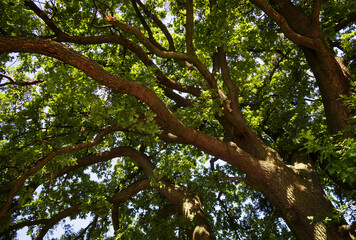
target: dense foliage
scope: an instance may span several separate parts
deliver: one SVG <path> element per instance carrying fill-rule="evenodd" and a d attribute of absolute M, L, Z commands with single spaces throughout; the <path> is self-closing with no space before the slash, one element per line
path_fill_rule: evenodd
<path fill-rule="evenodd" d="M 27 233 L 37 240 L 50 235 L 59 225 L 65 230 L 59 239 L 191 239 L 200 223 L 218 239 L 293 239 L 298 230 L 288 228 L 287 209 L 275 204 L 263 184 L 256 180 L 261 171 L 254 168 L 274 149 L 279 155 L 286 174 L 295 174 L 302 179 L 314 181 L 313 175 L 304 175 L 296 166 L 300 163 L 308 163 L 315 171 L 328 198 L 335 205 L 332 214 L 307 216 L 311 224 L 321 222 L 326 225 L 331 222 L 354 231 L 355 225 L 345 226 L 355 221 L 356 140 L 354 81 L 349 82 L 351 94 L 339 96 L 348 110 L 347 126 L 335 132 L 324 110 L 326 98 L 321 96 L 319 75 L 308 58 L 309 48 L 291 35 L 272 13 L 264 9 L 265 1 L 200 0 L 196 1 L 142 1 L 138 0 L 110 1 L 99 0 L 87 1 L 20 1 L 0 1 L 0 125 L 0 238 L 14 239 L 18 231 L 26 226 Z M 294 7 L 309 16 L 318 16 L 321 31 L 331 49 L 340 57 L 350 79 L 355 79 L 355 1 L 328 0 L 323 2 L 317 1 L 292 1 Z M 67 223 L 69 219 L 86 219 L 87 224 L 77 231 Z M 186 210 L 185 199 L 194 202 L 194 209 Z M 269 1 L 276 10 L 281 1 Z"/>

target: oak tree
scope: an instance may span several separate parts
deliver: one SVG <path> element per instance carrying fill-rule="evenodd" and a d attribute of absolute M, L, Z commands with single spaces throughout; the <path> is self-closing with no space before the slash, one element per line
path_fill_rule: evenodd
<path fill-rule="evenodd" d="M 114 0 L 72 1 L 59 0 L 35 1 L 7 0 L 0 3 L 0 59 L 2 63 L 0 77 L 0 153 L 1 161 L 0 236 L 4 239 L 14 238 L 18 230 L 26 227 L 33 239 L 41 239 L 58 225 L 64 225 L 63 239 L 349 239 L 355 238 L 355 174 L 356 143 L 354 78 L 356 2 L 349 0 L 308 1 L 268 0 L 234 1 L 229 0 L 169 1 Z M 64 222 L 69 219 L 87 219 L 89 224 L 76 232 Z"/>

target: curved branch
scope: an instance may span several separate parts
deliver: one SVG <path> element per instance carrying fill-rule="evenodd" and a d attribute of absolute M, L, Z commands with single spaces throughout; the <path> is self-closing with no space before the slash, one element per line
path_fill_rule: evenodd
<path fill-rule="evenodd" d="M 128 48 L 148 67 L 153 67 L 154 69 L 153 71 L 159 83 L 167 87 L 183 92 L 189 93 L 195 96 L 200 96 L 201 90 L 195 87 L 191 86 L 186 86 L 167 78 L 165 74 L 160 70 L 148 56 L 142 48 L 133 42 L 127 39 L 120 36 L 115 36 L 111 35 L 101 36 L 86 37 L 78 36 L 70 36 L 69 35 L 61 37 L 54 39 L 59 42 L 67 42 L 81 44 L 91 44 L 112 43 L 116 43 Z"/>
<path fill-rule="evenodd" d="M 79 168 L 90 166 L 97 163 L 103 162 L 119 157 L 127 156 L 127 152 L 132 148 L 129 147 L 117 147 L 107 151 L 95 154 L 82 158 L 78 159 L 75 165 L 69 166 L 67 166 L 58 171 L 58 172 L 55 177 L 56 178 L 57 178 L 75 170 Z"/>
<path fill-rule="evenodd" d="M 115 91 L 128 94 L 137 97 L 146 103 L 156 114 L 161 128 L 175 135 L 184 141 L 193 145 L 201 150 L 213 155 L 232 164 L 241 170 L 252 175 L 251 166 L 258 166 L 257 159 L 244 151 L 232 142 L 225 142 L 196 130 L 185 125 L 170 111 L 156 94 L 146 87 L 140 84 L 109 73 L 92 60 L 57 42 L 34 37 L 22 37 L 0 36 L 0 53 L 9 52 L 25 52 L 36 53 L 56 58 L 82 71 L 99 83 L 104 85 Z"/>
<path fill-rule="evenodd" d="M 106 16 L 105 20 L 112 23 L 113 25 L 126 32 L 132 34 L 137 37 L 140 42 L 148 49 L 154 53 L 158 56 L 164 58 L 169 58 L 177 60 L 186 60 L 194 65 L 199 71 L 206 80 L 211 88 L 216 88 L 216 81 L 213 76 L 205 66 L 198 58 L 195 54 L 190 54 L 180 53 L 172 51 L 165 51 L 161 50 L 152 44 L 149 39 L 147 39 L 144 35 L 139 29 L 129 25 L 113 17 Z"/>
<path fill-rule="evenodd" d="M 21 188 L 25 182 L 32 174 L 36 172 L 44 166 L 51 160 L 59 154 L 75 152 L 98 144 L 104 136 L 115 131 L 122 129 L 121 127 L 116 126 L 112 126 L 102 130 L 94 139 L 88 142 L 79 144 L 74 146 L 70 146 L 56 149 L 51 152 L 45 157 L 39 160 L 37 164 L 26 171 L 22 174 L 12 187 L 10 193 L 9 191 L 8 197 L 5 203 L 2 207 L 0 213 L 0 220 L 7 211 L 11 205 L 11 203 L 17 192 Z"/>
<path fill-rule="evenodd" d="M 90 59 L 70 49 L 59 43 L 34 37 L 20 37 L 0 36 L 0 53 L 9 52 L 26 52 L 37 53 L 56 58 L 81 70 L 98 82 L 118 92 L 125 93 L 136 97 L 144 101 L 156 113 L 158 118 L 162 119 L 162 127 L 172 133 L 183 138 L 186 141 L 191 143 L 199 148 L 206 150 L 208 153 L 221 154 L 225 154 L 225 158 L 231 155 L 226 152 L 226 144 L 215 138 L 193 129 L 186 126 L 169 110 L 155 93 L 146 87 L 136 82 L 130 81 L 119 76 L 113 75 L 106 71 L 96 63 Z M 220 148 L 219 153 L 215 153 Z"/>
<path fill-rule="evenodd" d="M 189 56 L 187 54 L 175 52 L 176 51 L 165 51 L 161 50 L 154 45 L 152 43 L 149 39 L 145 37 L 143 33 L 137 28 L 129 25 L 113 17 L 106 16 L 104 20 L 113 24 L 113 25 L 126 32 L 132 34 L 137 37 L 137 38 L 146 48 L 160 57 L 165 58 L 180 60 L 189 60 Z"/>
<path fill-rule="evenodd" d="M 43 239 L 44 235 L 45 236 L 49 229 L 50 229 L 61 220 L 69 216 L 71 216 L 80 213 L 80 210 L 78 206 L 73 206 L 53 216 L 52 218 L 48 219 L 48 221 L 36 237 L 35 240 L 38 240 Z"/>
<path fill-rule="evenodd" d="M 154 182 L 159 181 L 159 184 L 153 184 L 149 181 L 147 182 L 155 189 L 166 198 L 178 207 L 180 214 L 185 217 L 195 225 L 191 228 L 189 225 L 187 232 L 192 236 L 192 239 L 216 239 L 209 225 L 201 203 L 200 199 L 198 195 L 192 192 L 187 189 L 169 183 L 161 179 L 157 179 L 154 175 L 154 165 L 150 161 L 146 155 L 133 148 L 127 151 L 128 156 L 132 158 L 143 168 L 148 179 L 154 179 Z M 142 189 L 147 186 L 145 181 L 140 181 L 131 188 L 124 190 L 122 194 L 118 193 L 117 192 L 118 196 L 122 196 L 126 198 L 129 194 L 134 193 L 138 190 Z"/>
<path fill-rule="evenodd" d="M 0 84 L 0 88 L 1 87 L 8 85 L 27 86 L 32 85 L 39 83 L 41 83 L 44 81 L 42 80 L 33 80 L 22 82 L 18 82 L 14 80 L 11 76 L 1 73 L 0 72 L 0 76 L 8 79 L 10 81 L 2 84 Z"/>
<path fill-rule="evenodd" d="M 48 219 L 38 219 L 40 220 L 27 221 L 23 221 L 19 223 L 13 225 L 9 227 L 4 231 L 0 233 L 0 236 L 4 236 L 5 237 L 9 235 L 12 231 L 20 229 L 25 227 L 38 225 L 45 224 L 50 220 Z"/>
<path fill-rule="evenodd" d="M 42 219 L 30 221 L 24 221 L 16 224 L 10 227 L 1 233 L 0 236 L 5 236 L 11 232 L 12 231 L 20 229 L 24 227 L 38 225 L 45 225 L 45 226 L 39 233 L 36 237 L 35 239 L 42 239 L 45 235 L 49 229 L 59 222 L 61 220 L 69 216 L 74 215 L 79 213 L 80 211 L 79 207 L 75 206 L 73 206 L 60 212 L 52 216 L 51 218 L 47 219 Z"/>

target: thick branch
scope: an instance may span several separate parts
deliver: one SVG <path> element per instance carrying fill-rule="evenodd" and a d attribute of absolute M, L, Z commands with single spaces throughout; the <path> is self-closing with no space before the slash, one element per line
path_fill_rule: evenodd
<path fill-rule="evenodd" d="M 157 115 L 162 120 L 162 127 L 172 133 L 203 150 L 214 155 L 220 155 L 224 153 L 225 157 L 221 156 L 220 158 L 225 158 L 231 154 L 226 155 L 226 144 L 215 138 L 207 135 L 199 131 L 190 128 L 182 124 L 167 108 L 157 95 L 146 87 L 138 83 L 127 80 L 121 77 L 110 74 L 93 61 L 86 57 L 72 50 L 57 42 L 45 40 L 40 38 L 14 37 L 0 36 L 0 53 L 7 52 L 28 52 L 37 53 L 56 58 L 81 70 L 98 82 L 118 92 L 129 94 L 134 96 L 144 101 Z"/>
<path fill-rule="evenodd" d="M 194 224 L 193 228 L 189 227 L 188 233 L 192 236 L 191 239 L 216 239 L 212 232 L 210 228 L 204 212 L 198 195 L 188 190 L 169 183 L 165 181 L 160 179 L 156 179 L 154 175 L 154 165 L 150 161 L 147 156 L 133 148 L 131 150 L 127 151 L 128 155 L 136 161 L 144 170 L 147 177 L 150 178 L 155 179 L 155 181 L 159 181 L 159 184 L 151 185 L 159 192 L 170 201 L 177 206 L 181 214 Z M 119 195 L 123 195 L 125 197 L 130 194 L 141 189 L 146 186 L 146 182 L 139 182 L 131 188 L 126 191 L 122 194 L 118 193 Z"/>
<path fill-rule="evenodd" d="M 228 109 L 228 111 L 241 111 L 239 110 L 238 101 L 238 88 L 233 82 L 230 76 L 229 69 L 227 64 L 225 52 L 223 48 L 224 47 L 218 47 L 219 64 L 221 68 L 222 76 L 223 80 L 229 91 L 231 104 L 230 105 L 231 109 Z"/>
<path fill-rule="evenodd" d="M 81 70 L 98 82 L 110 88 L 115 91 L 135 96 L 143 101 L 157 114 L 157 118 L 160 119 L 160 127 L 168 132 L 172 133 L 186 142 L 193 145 L 203 151 L 231 163 L 242 171 L 253 175 L 253 166 L 258 167 L 256 159 L 247 153 L 232 142 L 224 142 L 214 137 L 205 134 L 199 131 L 186 126 L 169 110 L 155 93 L 146 87 L 136 82 L 133 82 L 118 76 L 113 75 L 106 71 L 96 63 L 88 58 L 59 43 L 38 38 L 26 37 L 16 37 L 0 36 L 0 53 L 9 52 L 26 52 L 37 53 L 56 58 Z"/>

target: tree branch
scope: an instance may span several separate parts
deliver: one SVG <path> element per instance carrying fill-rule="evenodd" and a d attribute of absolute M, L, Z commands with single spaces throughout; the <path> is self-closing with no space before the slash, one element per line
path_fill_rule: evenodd
<path fill-rule="evenodd" d="M 256 159 L 232 142 L 225 142 L 196 130 L 185 125 L 171 112 L 154 92 L 139 83 L 130 81 L 119 76 L 113 75 L 106 71 L 95 62 L 88 58 L 57 42 L 42 39 L 34 37 L 20 37 L 0 36 L 0 53 L 9 52 L 25 52 L 36 53 L 56 58 L 65 63 L 69 64 L 82 71 L 99 83 L 104 85 L 115 91 L 128 94 L 137 97 L 146 103 L 157 115 L 161 127 L 180 138 L 184 141 L 193 145 L 206 153 L 211 154 L 232 164 L 242 171 L 250 172 L 252 177 L 251 166 L 257 164 Z M 4 209 L 8 208 L 7 205 Z"/>
<path fill-rule="evenodd" d="M 41 83 L 44 81 L 42 80 L 33 80 L 22 82 L 15 81 L 11 76 L 4 74 L 0 73 L 0 76 L 8 79 L 10 81 L 2 84 L 0 84 L 0 88 L 1 87 L 8 85 L 27 86 L 32 85 L 39 83 Z"/>
<path fill-rule="evenodd" d="M 312 23 L 313 25 L 319 28 L 319 22 L 320 24 L 319 19 L 320 13 L 322 2 L 322 0 L 314 0 L 314 4 L 312 12 L 312 19 L 311 17 Z"/>
<path fill-rule="evenodd" d="M 155 181 L 159 181 L 159 184 L 150 185 L 153 187 L 159 192 L 166 198 L 174 204 L 180 209 L 180 214 L 181 214 L 194 224 L 193 227 L 188 230 L 193 239 L 198 239 L 200 235 L 200 237 L 204 236 L 208 239 L 214 239 L 213 234 L 209 226 L 206 216 L 204 212 L 198 195 L 184 188 L 169 183 L 163 180 L 156 178 L 154 174 L 154 165 L 150 161 L 146 155 L 133 148 L 127 151 L 128 156 L 132 158 L 143 168 L 148 179 L 154 179 Z M 128 196 L 132 193 L 134 193 L 138 190 L 142 189 L 147 186 L 145 181 L 136 183 L 131 189 L 129 189 L 122 194 L 118 193 L 118 195 L 122 195 L 124 197 Z M 151 184 L 151 180 L 147 182 Z M 196 231 L 197 228 L 200 231 Z"/>
<path fill-rule="evenodd" d="M 129 25 L 121 21 L 116 19 L 113 17 L 106 16 L 104 20 L 113 24 L 113 25 L 126 32 L 132 34 L 137 37 L 138 40 L 150 51 L 154 53 L 158 56 L 164 58 L 182 60 L 189 60 L 189 56 L 187 54 L 174 52 L 175 51 L 165 51 L 161 50 L 151 43 L 151 41 L 145 37 L 143 33 L 137 28 Z"/>
<path fill-rule="evenodd" d="M 350 24 L 356 21 L 356 12 L 353 12 L 351 13 L 340 21 L 334 28 L 335 32 L 339 32 L 341 30 L 345 28 Z"/>
<path fill-rule="evenodd" d="M 135 0 L 131 0 L 131 2 L 138 17 L 141 23 L 147 32 L 149 37 L 148 39 L 150 40 L 152 44 L 161 50 L 165 51 L 166 49 L 160 44 L 156 41 L 152 33 L 151 29 L 148 25 L 146 21 L 142 15 L 139 9 L 138 8 Z"/>
<path fill-rule="evenodd" d="M 167 40 L 169 44 L 169 50 L 171 51 L 175 51 L 174 42 L 172 37 L 170 33 L 167 28 L 157 16 L 147 9 L 147 7 L 139 0 L 135 0 L 143 10 L 147 16 L 151 18 L 157 25 L 162 31 L 166 37 Z"/>
<path fill-rule="evenodd" d="M 211 88 L 216 88 L 216 82 L 213 76 L 201 61 L 193 53 L 192 55 L 170 51 L 165 51 L 161 50 L 152 44 L 149 39 L 146 38 L 142 32 L 138 29 L 112 17 L 106 16 L 105 20 L 112 23 L 113 25 L 126 32 L 132 34 L 137 37 L 140 42 L 149 50 L 158 56 L 164 58 L 179 60 L 186 60 L 194 64 L 194 65 L 199 71 L 206 80 Z"/>
<path fill-rule="evenodd" d="M 222 206 L 223 209 L 225 213 L 228 217 L 229 220 L 228 220 L 230 227 L 234 230 L 236 237 L 236 239 L 240 240 L 240 236 L 236 227 L 237 225 L 237 224 L 234 219 L 235 218 L 231 216 L 230 212 L 224 202 L 221 198 L 222 192 L 219 192 L 217 199 Z"/>
<path fill-rule="evenodd" d="M 60 30 L 46 14 L 31 1 L 26 1 L 25 4 L 27 6 L 36 13 L 57 36 L 56 41 L 61 42 L 69 42 L 81 44 L 96 44 L 101 43 L 114 42 L 119 44 L 128 48 L 138 56 L 143 63 L 147 66 L 155 66 L 155 71 L 154 71 L 159 82 L 167 86 L 183 92 L 188 92 L 196 96 L 200 95 L 200 90 L 190 86 L 184 86 L 167 78 L 161 71 L 140 47 L 131 41 L 125 38 L 117 36 L 109 35 L 111 36 L 85 37 L 73 36 L 66 33 Z M 161 51 L 166 51 L 159 43 L 154 40 L 152 33 L 149 28 L 136 6 L 135 10 L 137 9 L 139 18 L 141 16 L 140 20 L 145 23 L 144 25 L 149 34 L 150 38 L 148 41 L 154 41 L 151 43 Z M 132 0 L 135 7 L 136 5 L 134 0 Z M 156 21 L 160 22 L 158 19 Z"/>
<path fill-rule="evenodd" d="M 26 6 L 37 14 L 46 24 L 55 34 L 57 36 L 67 36 L 67 34 L 61 31 L 47 15 L 47 14 L 38 7 L 34 2 L 30 1 L 24 1 L 24 5 Z"/>
<path fill-rule="evenodd" d="M 36 172 L 44 166 L 51 160 L 59 154 L 75 152 L 98 144 L 104 136 L 115 131 L 121 130 L 122 128 L 118 126 L 112 126 L 104 129 L 99 133 L 97 135 L 94 139 L 88 142 L 79 144 L 74 146 L 70 146 L 56 149 L 51 152 L 45 157 L 39 160 L 37 164 L 26 171 L 22 174 L 12 187 L 8 195 L 8 197 L 5 203 L 1 208 L 0 215 L 0 219 L 2 218 L 9 208 L 13 199 L 15 196 L 18 190 L 22 187 L 25 182 L 32 174 Z"/>
<path fill-rule="evenodd" d="M 93 44 L 110 43 L 110 42 L 119 44 L 129 49 L 148 67 L 153 67 L 154 69 L 153 71 L 159 83 L 169 88 L 171 88 L 181 92 L 189 93 L 195 96 L 199 96 L 201 94 L 201 90 L 193 86 L 186 86 L 181 84 L 166 77 L 166 76 L 154 63 L 148 56 L 142 48 L 131 41 L 123 37 L 110 35 L 104 36 L 95 36 L 91 37 L 73 36 L 67 36 L 54 39 L 59 42 L 67 42 L 81 44 Z"/>
<path fill-rule="evenodd" d="M 49 229 L 50 229 L 61 220 L 69 216 L 71 216 L 80 213 L 80 210 L 78 206 L 73 206 L 53 216 L 52 218 L 48 219 L 48 222 L 46 222 L 45 226 L 44 226 L 36 237 L 35 240 L 38 240 L 43 239 L 44 235 L 45 236 Z"/>
<path fill-rule="evenodd" d="M 150 181 L 147 177 L 145 178 L 140 180 L 134 183 L 129 185 L 127 188 L 123 189 L 116 193 L 112 196 L 108 198 L 108 201 L 112 203 L 117 203 L 128 198 L 129 198 L 134 195 L 141 191 L 146 189 L 151 188 Z"/>
<path fill-rule="evenodd" d="M 91 235 L 93 231 L 96 227 L 99 217 L 100 216 L 96 215 L 95 216 L 93 220 L 87 227 L 88 229 L 89 227 L 89 230 L 87 234 L 87 238 L 85 239 L 92 239 L 91 236 Z"/>
<path fill-rule="evenodd" d="M 187 0 L 186 3 L 186 27 L 185 25 L 186 31 L 186 46 L 188 55 L 192 56 L 195 55 L 193 43 L 193 37 L 194 19 L 194 13 L 193 8 L 194 8 L 193 4 L 193 0 Z"/>
<path fill-rule="evenodd" d="M 5 231 L 1 232 L 0 236 L 4 236 L 8 235 L 11 231 L 17 230 L 27 226 L 44 225 L 45 225 L 45 227 L 41 229 L 41 230 L 35 239 L 43 239 L 43 238 L 49 229 L 51 228 L 61 220 L 69 216 L 74 215 L 79 213 L 80 211 L 79 207 L 75 206 L 73 206 L 60 212 L 47 219 L 42 219 L 30 221 L 24 221 L 16 224 L 6 229 Z"/>
<path fill-rule="evenodd" d="M 294 42 L 300 45 L 316 50 L 318 50 L 318 48 L 313 39 L 299 34 L 292 29 L 287 22 L 285 18 L 281 15 L 270 5 L 264 0 L 250 0 L 251 2 L 257 6 L 262 10 L 272 19 L 277 23 L 285 35 Z"/>
<path fill-rule="evenodd" d="M 123 146 L 124 147 L 116 147 L 107 151 L 95 154 L 82 158 L 78 159 L 75 165 L 69 166 L 67 166 L 58 171 L 58 172 L 55 177 L 56 178 L 62 176 L 79 168 L 90 166 L 97 163 L 103 162 L 119 157 L 127 156 L 127 152 L 131 150 L 131 149 L 132 148 Z"/>
<path fill-rule="evenodd" d="M 38 225 L 45 224 L 50 220 L 48 219 L 41 219 L 37 220 L 23 221 L 19 223 L 17 223 L 9 227 L 0 233 L 0 236 L 4 236 L 5 237 L 11 233 L 12 231 L 16 230 L 29 226 L 33 226 Z"/>
<path fill-rule="evenodd" d="M 229 104 L 230 109 L 228 109 L 229 112 L 236 111 L 234 112 L 240 111 L 238 104 L 238 88 L 233 82 L 230 76 L 229 69 L 227 64 L 225 52 L 222 46 L 217 48 L 218 51 L 219 61 L 221 69 L 222 77 L 223 80 L 228 89 L 230 96 L 230 100 L 231 104 Z"/>

